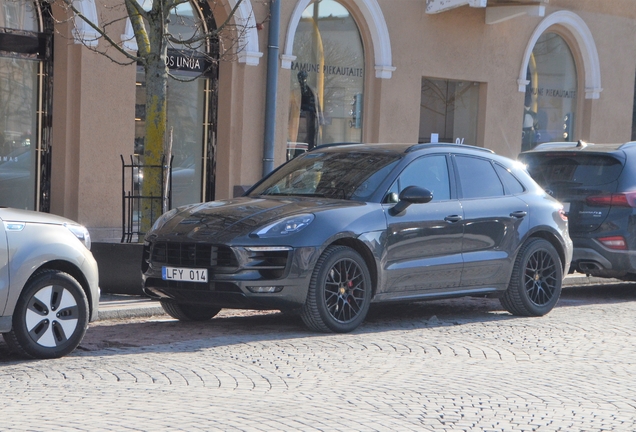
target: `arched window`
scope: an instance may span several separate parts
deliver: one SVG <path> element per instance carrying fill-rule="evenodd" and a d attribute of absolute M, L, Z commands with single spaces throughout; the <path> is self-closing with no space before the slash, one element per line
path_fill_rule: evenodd
<path fill-rule="evenodd" d="M 25 209 L 49 211 L 49 192 L 48 179 L 50 171 L 49 154 L 49 131 L 43 127 L 45 117 L 50 111 L 49 85 L 51 52 L 50 18 L 45 19 L 41 10 L 37 7 L 35 2 L 23 1 L 0 1 L 0 205 Z M 49 29 L 45 34 L 45 26 Z"/>
<path fill-rule="evenodd" d="M 360 142 L 362 138 L 364 75 L 364 52 L 358 27 L 348 10 L 336 0 L 322 0 L 310 4 L 303 13 L 294 37 L 293 53 L 296 58 L 291 64 L 291 91 L 288 127 L 288 157 L 292 157 L 306 149 L 310 149 L 317 145 L 338 142 Z"/>
<path fill-rule="evenodd" d="M 214 198 L 214 157 L 215 153 L 214 138 L 216 119 L 216 98 L 217 68 L 209 59 L 216 56 L 216 47 L 205 38 L 198 42 L 186 44 L 174 44 L 168 51 L 167 63 L 172 77 L 168 82 L 167 111 L 167 129 L 172 145 L 173 164 L 172 169 L 172 207 Z M 172 35 L 185 41 L 215 28 L 211 13 L 208 7 L 202 3 L 202 9 L 193 7 L 190 2 L 180 4 L 171 11 L 169 30 Z M 145 136 L 145 79 L 143 67 L 138 66 L 137 73 L 135 153 L 142 155 Z"/>
<path fill-rule="evenodd" d="M 528 150 L 540 143 L 559 141 L 572 141 L 576 138 L 573 135 L 575 128 L 577 92 L 577 76 L 576 65 L 571 51 L 566 41 L 559 34 L 551 32 L 545 32 L 538 39 L 534 47 L 528 63 L 526 80 L 530 82 L 526 88 L 523 119 L 522 140 L 522 151 Z"/>

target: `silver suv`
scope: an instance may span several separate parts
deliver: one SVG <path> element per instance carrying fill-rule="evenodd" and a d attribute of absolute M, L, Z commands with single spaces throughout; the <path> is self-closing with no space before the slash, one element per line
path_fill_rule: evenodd
<path fill-rule="evenodd" d="M 83 338 L 89 322 L 97 318 L 99 294 L 97 265 L 90 251 L 90 236 L 86 228 L 70 220 L 55 215 L 11 208 L 0 208 L 0 319 L 0 331 L 11 350 L 25 357 L 40 358 L 57 358 L 72 352 L 79 344 Z"/>

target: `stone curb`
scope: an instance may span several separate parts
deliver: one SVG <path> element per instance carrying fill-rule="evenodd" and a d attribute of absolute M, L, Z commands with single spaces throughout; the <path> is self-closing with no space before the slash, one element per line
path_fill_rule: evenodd
<path fill-rule="evenodd" d="M 104 320 L 131 319 L 129 318 L 144 318 L 156 316 L 165 315 L 163 308 L 159 305 L 155 306 L 155 301 L 152 305 L 146 306 L 112 308 L 101 308 L 101 303 L 98 318 L 99 321 Z"/>
<path fill-rule="evenodd" d="M 108 294 L 102 294 L 100 299 L 98 320 L 110 320 L 151 317 L 154 316 L 165 315 L 164 310 L 157 301 L 151 300 L 141 296 Z"/>
<path fill-rule="evenodd" d="M 603 285 L 625 283 L 627 282 L 618 279 L 608 278 L 602 278 L 598 277 L 588 276 L 584 274 L 575 273 L 568 275 L 564 278 L 563 285 L 565 287 L 579 286 L 592 285 Z"/>

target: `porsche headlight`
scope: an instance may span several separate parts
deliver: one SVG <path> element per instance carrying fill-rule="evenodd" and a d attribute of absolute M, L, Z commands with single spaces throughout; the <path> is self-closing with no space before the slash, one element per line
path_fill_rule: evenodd
<path fill-rule="evenodd" d="M 89 251 L 91 248 L 91 240 L 90 235 L 88 231 L 85 227 L 81 225 L 69 224 L 63 224 L 70 231 L 81 241 Z"/>
<path fill-rule="evenodd" d="M 302 214 L 304 215 L 299 215 L 282 219 L 262 228 L 254 233 L 259 237 L 264 238 L 282 236 L 299 232 L 305 228 L 314 220 L 315 216 L 312 214 Z"/>

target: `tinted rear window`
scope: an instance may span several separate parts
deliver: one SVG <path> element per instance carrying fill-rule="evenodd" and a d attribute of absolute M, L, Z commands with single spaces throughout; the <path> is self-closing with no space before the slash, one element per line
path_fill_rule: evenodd
<path fill-rule="evenodd" d="M 541 185 L 545 187 L 560 182 L 565 182 L 582 186 L 593 186 L 607 184 L 616 181 L 622 170 L 623 166 L 620 161 L 610 156 L 593 154 L 560 155 L 540 154 L 528 155 L 522 159 L 528 166 L 528 170 L 532 177 Z"/>

